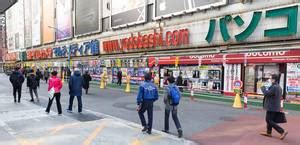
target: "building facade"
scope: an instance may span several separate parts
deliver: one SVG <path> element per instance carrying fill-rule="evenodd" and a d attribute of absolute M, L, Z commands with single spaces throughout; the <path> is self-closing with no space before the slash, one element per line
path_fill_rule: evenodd
<path fill-rule="evenodd" d="M 164 78 L 171 75 L 177 77 L 181 72 L 185 81 L 184 84 L 200 92 L 221 93 L 227 96 L 233 95 L 233 82 L 240 79 L 244 84 L 243 91 L 251 96 L 261 98 L 262 94 L 259 87 L 273 74 L 280 74 L 280 84 L 284 91 L 284 95 L 289 101 L 297 103 L 300 92 L 300 56 L 299 41 L 300 35 L 299 28 L 299 0 L 216 0 L 212 1 L 186 0 L 92 0 L 84 3 L 79 0 L 57 0 L 55 4 L 50 0 L 44 0 L 37 4 L 31 0 L 20 1 L 6 12 L 8 28 L 7 33 L 8 59 L 16 61 L 24 66 L 37 67 L 47 67 L 58 70 L 77 67 L 92 74 L 94 80 L 99 80 L 102 72 L 107 71 L 109 75 L 109 82 L 115 82 L 117 71 L 122 70 L 125 79 L 126 75 L 131 75 L 131 83 L 138 84 L 143 80 L 144 71 L 149 71 L 160 78 L 161 87 L 163 86 Z M 33 11 L 29 9 L 24 9 L 24 21 L 17 22 L 20 26 L 15 26 L 10 22 L 22 14 L 16 14 L 14 10 L 23 6 L 27 8 L 41 6 Z M 35 18 L 27 13 L 34 13 L 41 14 Z M 19 29 L 24 31 L 14 31 Z M 47 6 L 46 10 L 43 6 Z"/>

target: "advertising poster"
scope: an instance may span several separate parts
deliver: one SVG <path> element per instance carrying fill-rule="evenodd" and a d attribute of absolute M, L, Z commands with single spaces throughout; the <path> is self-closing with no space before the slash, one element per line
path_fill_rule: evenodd
<path fill-rule="evenodd" d="M 155 17 L 165 16 L 166 17 L 173 15 L 171 14 L 181 13 L 184 11 L 192 11 L 196 9 L 207 9 L 211 7 L 212 6 L 219 6 L 227 4 L 227 0 L 205 0 L 207 1 L 201 0 L 155 0 Z"/>
<path fill-rule="evenodd" d="M 75 35 L 82 35 L 91 33 L 95 32 L 99 32 L 101 27 L 100 22 L 101 18 L 100 20 L 99 14 L 100 15 L 99 11 L 100 1 L 98 0 L 76 0 L 75 5 Z"/>
<path fill-rule="evenodd" d="M 43 26 L 42 24 L 43 44 L 45 44 L 50 43 L 55 41 L 55 29 L 51 28 L 55 26 L 54 12 L 55 10 L 55 1 L 53 0 L 43 0 L 43 4 L 42 2 L 43 8 Z"/>
<path fill-rule="evenodd" d="M 13 22 L 12 18 L 13 20 L 12 8 L 14 7 L 11 7 L 11 8 L 7 10 L 5 14 L 6 16 L 6 28 L 7 38 L 7 42 L 8 52 L 10 52 L 14 51 L 15 44 L 14 39 L 14 35 Z"/>
<path fill-rule="evenodd" d="M 41 19 L 42 17 L 41 0 L 31 0 L 32 4 L 32 46 L 36 46 L 41 44 Z"/>
<path fill-rule="evenodd" d="M 300 63 L 288 63 L 287 68 L 287 90 L 288 94 L 296 94 L 300 95 Z"/>
<path fill-rule="evenodd" d="M 56 27 L 54 28 L 56 31 L 56 39 L 58 40 L 62 40 L 67 39 L 72 37 L 72 0 L 56 0 Z"/>
<path fill-rule="evenodd" d="M 225 64 L 224 69 L 224 91 L 227 92 L 233 92 L 233 82 L 236 80 L 241 80 L 241 64 Z"/>
<path fill-rule="evenodd" d="M 300 63 L 289 63 L 287 64 L 287 68 L 286 89 L 287 93 L 286 100 L 292 103 L 299 104 L 300 104 Z"/>
<path fill-rule="evenodd" d="M 14 24 L 15 36 L 15 49 L 18 51 L 22 49 L 24 49 L 24 6 L 24 0 L 19 0 L 13 7 L 14 12 L 13 13 L 14 21 L 13 26 Z"/>
<path fill-rule="evenodd" d="M 25 20 L 24 25 L 24 29 L 25 35 L 24 33 L 25 44 L 25 48 L 31 47 L 32 45 L 32 26 L 31 28 L 32 20 L 32 8 L 31 1 L 33 0 L 25 0 L 24 3 L 24 7 L 27 9 L 24 9 L 24 14 L 26 22 Z"/>
<path fill-rule="evenodd" d="M 111 21 L 111 25 L 113 28 L 116 27 L 123 25 L 130 24 L 142 23 L 146 21 L 146 5 L 145 0 L 112 0 L 112 4 L 111 2 L 112 7 L 111 14 L 112 12 Z"/>

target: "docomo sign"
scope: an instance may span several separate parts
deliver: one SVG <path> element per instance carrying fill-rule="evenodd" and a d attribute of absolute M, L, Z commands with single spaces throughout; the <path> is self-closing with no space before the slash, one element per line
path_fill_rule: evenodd
<path fill-rule="evenodd" d="M 52 48 L 48 48 L 46 49 L 40 49 L 27 51 L 27 58 L 28 60 L 41 59 L 52 58 L 52 53 L 53 55 Z"/>
<path fill-rule="evenodd" d="M 163 37 L 163 32 L 157 33 L 155 29 L 152 34 L 148 34 L 142 35 L 139 32 L 137 36 L 133 36 L 133 33 L 131 37 L 114 40 L 106 41 L 103 42 L 103 51 L 107 52 L 111 52 L 128 51 L 134 49 L 143 49 L 159 47 L 164 46 L 170 47 L 174 46 L 178 46 L 186 44 L 189 44 L 189 33 L 188 29 L 178 29 L 180 30 L 169 31 L 165 32 L 165 37 Z"/>
<path fill-rule="evenodd" d="M 246 57 L 260 57 L 275 56 L 284 56 L 285 55 L 287 51 L 274 51 L 272 52 L 258 52 L 246 53 Z"/>

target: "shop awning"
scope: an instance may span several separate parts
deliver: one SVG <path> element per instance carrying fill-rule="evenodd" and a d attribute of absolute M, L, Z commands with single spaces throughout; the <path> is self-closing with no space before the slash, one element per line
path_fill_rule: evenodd
<path fill-rule="evenodd" d="M 226 55 L 226 63 L 228 64 L 247 63 L 287 63 L 300 62 L 300 49 L 298 49 L 296 50 L 275 51 L 257 52 L 242 53 L 238 54 L 230 54 Z"/>
<path fill-rule="evenodd" d="M 149 57 L 148 61 L 149 67 L 151 67 L 157 65 L 174 65 L 177 63 L 180 65 L 197 65 L 201 64 L 205 65 L 218 64 L 227 64 L 258 63 L 287 63 L 300 62 L 300 49 L 295 50 L 274 51 L 258 52 L 241 53 L 233 54 L 217 54 L 205 55 L 185 56 L 181 56 L 159 57 Z"/>

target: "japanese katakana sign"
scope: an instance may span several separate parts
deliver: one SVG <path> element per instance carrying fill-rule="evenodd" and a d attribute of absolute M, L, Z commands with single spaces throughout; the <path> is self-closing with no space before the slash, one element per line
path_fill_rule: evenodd
<path fill-rule="evenodd" d="M 279 17 L 286 17 L 286 27 L 279 28 L 265 29 L 264 32 L 264 36 L 267 37 L 276 37 L 291 36 L 296 34 L 297 32 L 298 7 L 298 5 L 289 7 L 275 9 L 271 10 L 267 10 L 264 16 L 262 11 L 256 11 L 254 12 L 249 24 L 244 31 L 234 35 L 234 37 L 237 42 L 241 42 L 247 39 L 256 29 L 259 24 L 261 19 L 275 19 Z M 240 27 L 244 25 L 245 25 L 244 19 L 240 16 L 238 15 L 234 17 L 231 15 L 227 15 L 223 17 L 218 19 L 211 19 L 209 23 L 209 29 L 205 39 L 210 44 L 213 40 L 217 23 L 218 20 L 219 22 L 219 26 L 221 35 L 224 42 L 231 40 L 229 39 L 233 39 L 228 30 L 227 25 L 230 23 L 234 23 L 238 26 Z"/>

